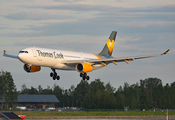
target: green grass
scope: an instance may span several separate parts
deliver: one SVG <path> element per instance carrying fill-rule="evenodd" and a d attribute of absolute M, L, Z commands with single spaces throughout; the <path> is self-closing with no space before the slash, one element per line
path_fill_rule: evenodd
<path fill-rule="evenodd" d="M 166 111 L 154 111 L 156 112 L 152 111 L 126 111 L 128 112 L 124 111 L 110 111 L 104 112 L 106 111 L 102 112 L 51 112 L 35 111 L 14 111 L 14 113 L 16 113 L 18 115 L 23 114 L 21 115 L 32 116 L 166 116 Z M 175 115 L 175 111 L 169 111 L 169 115 Z"/>

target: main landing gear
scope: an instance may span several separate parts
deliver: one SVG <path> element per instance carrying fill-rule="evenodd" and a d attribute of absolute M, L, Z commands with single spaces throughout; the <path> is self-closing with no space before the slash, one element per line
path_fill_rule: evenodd
<path fill-rule="evenodd" d="M 89 75 L 88 77 L 86 73 L 80 73 L 80 78 L 81 76 L 83 80 L 87 79 L 88 81 L 90 79 Z"/>
<path fill-rule="evenodd" d="M 56 69 L 51 68 L 53 72 L 50 73 L 50 77 L 53 77 L 53 80 L 57 79 L 58 81 L 60 78 L 59 74 L 58 76 L 57 74 L 55 70 Z"/>

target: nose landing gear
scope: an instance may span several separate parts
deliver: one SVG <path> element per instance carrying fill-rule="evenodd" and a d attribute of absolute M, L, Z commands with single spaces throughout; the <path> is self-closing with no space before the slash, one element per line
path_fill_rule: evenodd
<path fill-rule="evenodd" d="M 80 73 L 80 78 L 81 76 L 83 80 L 87 79 L 88 81 L 90 78 L 91 77 L 87 76 L 87 73 Z"/>
<path fill-rule="evenodd" d="M 58 76 L 57 74 L 55 70 L 56 69 L 51 68 L 53 72 L 50 73 L 50 77 L 54 78 L 53 79 L 53 80 L 57 79 L 58 81 L 60 78 L 59 74 Z"/>

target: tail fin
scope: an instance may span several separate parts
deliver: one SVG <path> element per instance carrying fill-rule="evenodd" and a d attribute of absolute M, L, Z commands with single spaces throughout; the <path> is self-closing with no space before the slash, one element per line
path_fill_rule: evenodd
<path fill-rule="evenodd" d="M 4 55 L 7 54 L 6 50 L 4 50 Z"/>
<path fill-rule="evenodd" d="M 110 36 L 103 49 L 99 54 L 99 55 L 106 56 L 111 56 L 112 54 L 113 49 L 114 45 L 117 32 L 116 31 L 112 31 L 112 32 Z"/>

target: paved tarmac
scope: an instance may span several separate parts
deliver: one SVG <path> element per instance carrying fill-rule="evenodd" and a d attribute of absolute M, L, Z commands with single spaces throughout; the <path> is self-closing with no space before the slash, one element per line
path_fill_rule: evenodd
<path fill-rule="evenodd" d="M 116 118 L 112 119 L 114 118 L 111 119 L 114 120 L 166 120 L 166 117 L 143 117 L 145 118 L 141 117 L 140 118 L 136 117 L 138 118 Z M 27 120 L 66 120 L 64 119 L 24 119 Z M 168 120 L 175 120 L 175 117 L 169 117 Z M 68 120 L 86 120 L 84 119 L 65 119 Z M 107 119 L 103 118 L 102 120 L 112 120 L 107 117 Z M 87 119 L 90 120 L 100 120 L 98 119 Z"/>

